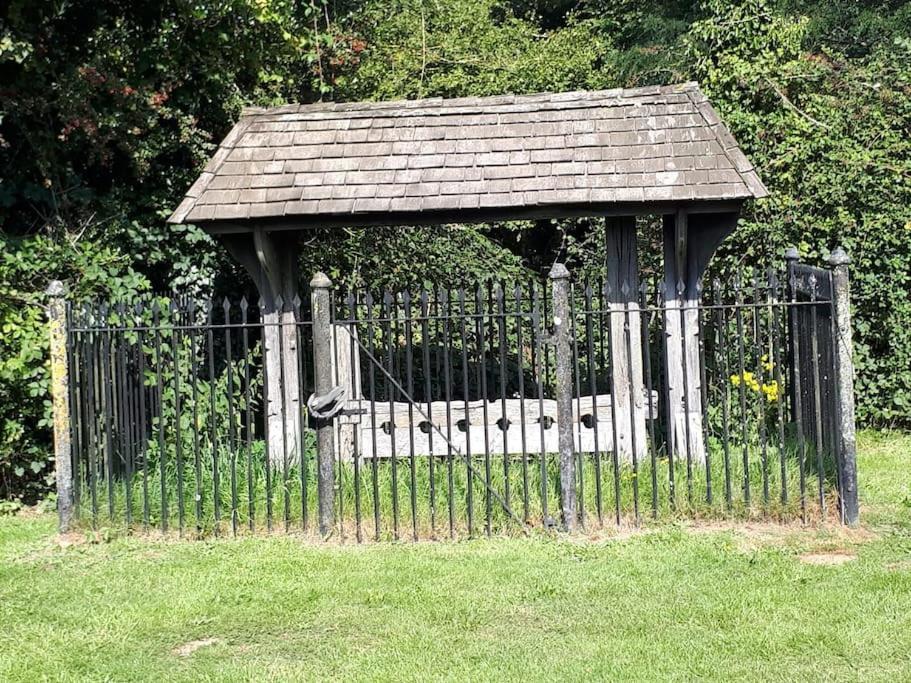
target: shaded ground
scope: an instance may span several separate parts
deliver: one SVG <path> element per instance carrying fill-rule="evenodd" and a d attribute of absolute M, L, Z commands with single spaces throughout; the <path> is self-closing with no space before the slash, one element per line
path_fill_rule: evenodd
<path fill-rule="evenodd" d="M 105 533 L 56 537 L 52 516 L 32 514 L 0 519 L 0 680 L 120 680 L 483 679 L 786 679 L 911 680 L 911 435 L 864 433 L 861 440 L 860 478 L 865 528 L 857 530 L 757 524 L 666 525 L 640 532 L 593 533 L 589 539 L 505 538 L 461 542 L 317 547 L 286 536 L 192 542 L 146 538 L 105 538 Z"/>

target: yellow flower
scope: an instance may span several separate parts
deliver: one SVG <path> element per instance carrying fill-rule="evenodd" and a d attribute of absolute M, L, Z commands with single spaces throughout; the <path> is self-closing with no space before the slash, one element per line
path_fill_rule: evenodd
<path fill-rule="evenodd" d="M 778 400 L 780 391 L 779 386 L 775 379 L 771 383 L 762 385 L 762 391 L 766 398 L 770 402 L 775 402 Z"/>

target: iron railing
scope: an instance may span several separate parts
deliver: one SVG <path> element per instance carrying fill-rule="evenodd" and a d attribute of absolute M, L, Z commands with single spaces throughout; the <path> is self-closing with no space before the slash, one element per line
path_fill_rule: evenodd
<path fill-rule="evenodd" d="M 566 444 L 558 438 L 561 427 L 572 431 L 573 485 L 579 522 L 589 528 L 672 516 L 798 519 L 806 521 L 841 514 L 836 335 L 830 271 L 792 268 L 785 275 L 771 271 L 746 282 L 712 282 L 682 306 L 662 282 L 627 283 L 620 294 L 601 279 L 572 283 L 567 301 L 572 393 L 572 424 L 558 424 L 554 304 L 551 287 L 536 281 L 413 291 L 334 291 L 331 302 L 331 356 L 314 360 L 310 298 L 274 304 L 292 315 L 268 318 L 259 303 L 221 301 L 203 307 L 187 299 L 154 297 L 124 304 L 71 306 L 66 319 L 75 511 L 84 522 L 207 534 L 275 529 L 315 531 L 318 511 L 316 428 L 332 426 L 334 473 L 332 531 L 345 538 L 451 537 L 560 524 Z M 334 382 L 346 391 L 318 420 L 302 399 L 313 393 L 314 363 L 331 362 Z M 283 361 L 270 366 L 269 353 Z"/>

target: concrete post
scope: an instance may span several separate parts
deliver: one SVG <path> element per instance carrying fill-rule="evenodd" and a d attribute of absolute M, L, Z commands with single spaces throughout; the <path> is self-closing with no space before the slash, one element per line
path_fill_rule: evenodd
<path fill-rule="evenodd" d="M 555 350 L 555 364 L 558 440 L 562 514 L 564 529 L 570 532 L 575 531 L 578 525 L 578 514 L 576 480 L 576 457 L 574 449 L 573 424 L 573 372 L 570 309 L 570 274 L 563 264 L 555 263 L 549 275 L 552 284 L 553 308 L 553 333 L 552 340 Z"/>
<path fill-rule="evenodd" d="M 331 302 L 330 292 L 331 280 L 323 273 L 317 272 L 310 281 L 312 309 L 314 365 L 314 391 L 317 396 L 327 395 L 333 387 L 333 369 L 334 365 L 330 308 Z M 318 494 L 319 528 L 321 535 L 325 537 L 331 532 L 334 526 L 335 492 L 335 437 L 332 419 L 318 419 L 316 420 L 317 434 Z"/>
<path fill-rule="evenodd" d="M 56 479 L 57 501 L 59 519 L 58 528 L 61 533 L 68 531 L 71 526 L 75 510 L 73 471 L 71 445 L 71 425 L 69 405 L 69 362 L 67 346 L 67 336 L 65 290 L 63 283 L 55 280 L 51 282 L 47 290 L 50 343 L 51 377 L 51 387 L 53 410 L 55 469 Z"/>
<path fill-rule="evenodd" d="M 843 249 L 837 247 L 827 260 L 832 268 L 832 285 L 835 346 L 837 393 L 839 428 L 838 459 L 842 515 L 846 524 L 856 526 L 859 522 L 859 509 L 857 483 L 855 421 L 853 349 L 850 304 L 850 285 L 848 267 L 851 261 Z"/>

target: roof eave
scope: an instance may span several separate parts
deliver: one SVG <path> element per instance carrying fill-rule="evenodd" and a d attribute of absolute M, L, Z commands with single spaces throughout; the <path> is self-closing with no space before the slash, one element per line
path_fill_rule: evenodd
<path fill-rule="evenodd" d="M 265 227 L 271 231 L 312 230 L 328 228 L 375 227 L 412 227 L 447 224 L 473 224 L 497 221 L 632 215 L 667 214 L 682 210 L 692 213 L 739 213 L 747 196 L 726 199 L 706 200 L 624 202 L 604 204 L 554 205 L 547 206 L 468 209 L 395 213 L 332 214 L 293 215 L 244 219 L 204 220 L 195 223 L 211 234 L 232 234 L 252 232 L 255 227 Z"/>

